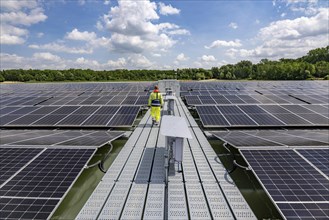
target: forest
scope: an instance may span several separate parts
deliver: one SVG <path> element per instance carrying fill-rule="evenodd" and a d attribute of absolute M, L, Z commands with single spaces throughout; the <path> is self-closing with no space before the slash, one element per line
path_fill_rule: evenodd
<path fill-rule="evenodd" d="M 245 60 L 241 61 L 235 64 L 229 64 L 218 67 L 212 67 L 211 69 L 195 68 L 191 68 L 171 70 L 132 70 L 122 69 L 97 71 L 89 69 L 76 69 L 54 70 L 46 69 L 42 70 L 32 69 L 10 69 L 0 71 L 0 82 L 7 81 L 34 82 L 84 81 L 152 81 L 164 79 L 193 80 L 219 79 L 222 80 L 295 80 L 318 79 L 329 79 L 329 46 L 310 50 L 305 56 L 295 59 L 287 59 L 283 58 L 276 61 L 272 61 L 267 59 L 263 59 L 258 63 L 254 65 L 251 61 Z"/>

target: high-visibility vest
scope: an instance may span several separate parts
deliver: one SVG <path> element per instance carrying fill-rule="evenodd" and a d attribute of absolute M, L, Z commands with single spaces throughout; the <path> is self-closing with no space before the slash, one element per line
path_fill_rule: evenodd
<path fill-rule="evenodd" d="M 153 92 L 150 94 L 149 101 L 148 105 L 151 106 L 155 107 L 159 107 L 163 105 L 163 99 L 161 93 L 155 92 Z"/>

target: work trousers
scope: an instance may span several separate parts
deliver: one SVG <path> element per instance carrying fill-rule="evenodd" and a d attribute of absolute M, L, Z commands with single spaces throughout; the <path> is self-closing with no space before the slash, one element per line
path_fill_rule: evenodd
<path fill-rule="evenodd" d="M 152 106 L 151 109 L 151 115 L 153 119 L 155 119 L 156 122 L 160 122 L 161 112 L 161 107 L 159 106 Z"/>

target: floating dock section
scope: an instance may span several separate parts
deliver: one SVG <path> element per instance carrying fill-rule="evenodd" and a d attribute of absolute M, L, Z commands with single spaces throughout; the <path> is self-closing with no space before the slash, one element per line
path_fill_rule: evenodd
<path fill-rule="evenodd" d="M 169 174 L 167 188 L 165 184 L 165 170 L 164 166 L 165 138 L 159 131 L 159 126 L 152 126 L 152 121 L 149 109 L 133 132 L 115 160 L 76 218 L 81 220 L 98 219 L 175 219 L 257 219 L 254 214 L 222 164 L 201 130 L 180 98 L 178 96 L 174 108 L 174 115 L 185 118 L 193 138 L 185 140 L 183 159 L 182 172 L 177 172 L 177 166 L 171 166 Z"/>

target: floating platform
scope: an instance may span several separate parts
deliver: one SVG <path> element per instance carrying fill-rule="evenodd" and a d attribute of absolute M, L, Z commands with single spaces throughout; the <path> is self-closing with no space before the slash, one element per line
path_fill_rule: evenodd
<path fill-rule="evenodd" d="M 167 188 L 165 184 L 164 156 L 165 150 L 165 137 L 159 134 L 159 126 L 153 126 L 149 109 L 133 132 L 113 163 L 76 218 L 83 220 L 90 219 L 218 219 L 257 219 L 254 214 L 222 164 L 201 130 L 179 97 L 177 99 L 174 110 L 174 115 L 185 118 L 193 138 L 185 141 L 182 172 L 177 172 L 177 165 L 170 168 Z"/>

